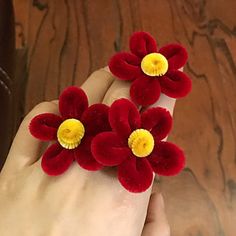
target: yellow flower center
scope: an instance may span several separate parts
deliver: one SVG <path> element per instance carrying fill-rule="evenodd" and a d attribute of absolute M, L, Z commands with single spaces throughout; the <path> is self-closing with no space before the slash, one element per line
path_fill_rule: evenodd
<path fill-rule="evenodd" d="M 151 53 L 147 55 L 142 59 L 141 66 L 142 71 L 147 75 L 152 76 L 160 76 L 164 75 L 167 72 L 168 68 L 168 63 L 167 59 L 161 54 L 159 53 Z"/>
<path fill-rule="evenodd" d="M 132 132 L 128 139 L 128 145 L 132 151 L 135 156 L 140 157 L 145 157 L 149 155 L 153 151 L 154 145 L 154 139 L 152 135 L 148 130 L 142 129 L 136 129 L 136 130 Z"/>
<path fill-rule="evenodd" d="M 75 119 L 68 119 L 61 123 L 61 124 L 58 129 L 57 134 L 58 141 L 61 145 L 63 147 L 67 149 L 73 149 L 77 147 L 80 143 L 85 133 L 85 129 L 83 125 L 79 120 Z"/>

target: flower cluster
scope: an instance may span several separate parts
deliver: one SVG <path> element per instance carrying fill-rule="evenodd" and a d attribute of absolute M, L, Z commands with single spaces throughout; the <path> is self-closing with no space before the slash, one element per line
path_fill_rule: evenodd
<path fill-rule="evenodd" d="M 164 141 L 172 128 L 172 117 L 166 109 L 159 107 L 150 108 L 140 113 L 135 104 L 146 106 L 152 104 L 158 100 L 161 92 L 176 98 L 185 96 L 191 89 L 190 79 L 182 72 L 178 71 L 187 61 L 187 51 L 179 45 L 174 44 L 165 46 L 158 51 L 155 40 L 146 32 L 139 32 L 132 35 L 130 41 L 130 49 L 132 53 L 119 53 L 112 57 L 109 63 L 110 71 L 120 79 L 133 81 L 131 86 L 130 93 L 133 103 L 127 99 L 118 99 L 109 107 L 103 104 L 94 104 L 89 107 L 87 96 L 82 89 L 72 86 L 64 90 L 59 98 L 59 109 L 60 115 L 49 113 L 39 114 L 30 121 L 29 129 L 32 135 L 40 140 L 53 142 L 43 154 L 41 162 L 42 169 L 49 175 L 56 176 L 65 172 L 75 160 L 85 170 L 96 171 L 106 167 L 116 167 L 119 182 L 130 192 L 142 192 L 150 188 L 153 178 L 153 173 L 166 176 L 178 174 L 184 168 L 185 160 L 184 153 L 179 147 L 172 143 Z"/>

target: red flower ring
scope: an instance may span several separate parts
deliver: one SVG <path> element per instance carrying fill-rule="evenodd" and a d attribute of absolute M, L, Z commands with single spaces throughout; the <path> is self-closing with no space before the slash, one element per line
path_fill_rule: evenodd
<path fill-rule="evenodd" d="M 143 106 L 151 105 L 157 101 L 161 92 L 170 97 L 178 98 L 186 96 L 191 91 L 191 81 L 186 74 L 178 70 L 186 64 L 188 56 L 186 49 L 177 44 L 169 44 L 157 50 L 157 45 L 155 39 L 149 34 L 145 32 L 135 32 L 130 39 L 130 47 L 131 53 L 123 52 L 117 53 L 110 59 L 109 64 L 110 71 L 117 77 L 122 80 L 128 80 L 133 81 L 130 90 L 131 99 L 136 103 Z"/>
<path fill-rule="evenodd" d="M 61 116 L 50 113 L 46 113 L 38 115 L 32 119 L 29 128 L 32 135 L 37 138 L 44 141 L 51 141 L 56 140 L 57 142 L 51 145 L 45 152 L 42 158 L 42 162 L 41 164 L 44 171 L 49 175 L 59 175 L 67 170 L 75 159 L 82 168 L 89 170 L 97 170 L 102 168 L 102 165 L 93 158 L 90 148 L 92 138 L 97 134 L 103 131 L 111 130 L 108 120 L 108 113 L 109 107 L 103 104 L 95 104 L 89 107 L 88 106 L 88 100 L 86 95 L 82 89 L 71 86 L 63 91 L 59 98 L 59 109 Z"/>
<path fill-rule="evenodd" d="M 151 108 L 147 110 L 140 115 L 135 105 L 127 99 L 119 99 L 112 104 L 109 111 L 109 120 L 112 130 L 109 132 L 103 132 L 99 134 L 93 139 L 91 147 L 92 152 L 96 160 L 101 164 L 105 166 L 118 166 L 118 178 L 121 184 L 128 190 L 132 192 L 142 192 L 149 188 L 152 182 L 153 176 L 153 171 L 158 174 L 167 176 L 179 173 L 183 168 L 185 163 L 185 159 L 183 151 L 175 145 L 169 142 L 160 141 L 167 136 L 171 129 L 172 125 L 172 119 L 170 113 L 162 107 Z"/>

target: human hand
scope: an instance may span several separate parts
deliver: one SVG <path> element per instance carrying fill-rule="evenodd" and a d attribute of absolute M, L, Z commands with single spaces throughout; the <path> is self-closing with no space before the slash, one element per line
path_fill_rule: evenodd
<path fill-rule="evenodd" d="M 63 175 L 55 177 L 51 177 L 45 174 L 41 168 L 40 158 L 46 147 L 43 143 L 31 136 L 28 130 L 29 123 L 35 115 L 46 112 L 58 113 L 57 102 L 53 101 L 40 104 L 33 109 L 26 117 L 22 123 L 14 140 L 5 165 L 0 176 L 0 235 L 6 236 L 22 235 L 27 236 L 50 235 L 81 235 L 86 236 L 93 235 L 104 236 L 108 235 L 119 236 L 134 236 L 169 235 L 169 227 L 165 216 L 163 199 L 161 195 L 156 193 L 151 195 L 151 187 L 145 193 L 134 194 L 127 191 L 122 187 L 114 175 L 113 170 L 106 170 L 95 172 L 90 172 L 82 169 L 75 163 Z M 82 85 L 82 89 L 87 93 L 90 104 L 101 102 L 109 105 L 115 100 L 122 97 L 129 98 L 129 82 L 115 80 L 106 69 L 101 69 L 90 76 L 86 82 Z M 166 108 L 173 112 L 175 100 L 161 94 L 160 100 L 152 106 L 161 106 Z"/>

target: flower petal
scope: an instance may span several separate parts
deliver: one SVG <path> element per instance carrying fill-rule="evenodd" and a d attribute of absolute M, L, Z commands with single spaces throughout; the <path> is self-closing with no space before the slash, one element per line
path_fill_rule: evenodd
<path fill-rule="evenodd" d="M 154 172 L 160 175 L 169 176 L 178 174 L 184 167 L 185 165 L 185 157 L 183 152 L 179 147 L 172 143 L 168 142 L 160 142 L 156 144 L 154 149 L 152 153 L 148 158 L 149 161 L 152 167 Z"/>
<path fill-rule="evenodd" d="M 87 170 L 94 171 L 101 169 L 103 166 L 95 160 L 91 152 L 91 142 L 93 138 L 94 137 L 85 137 L 82 141 L 81 143 L 75 151 L 76 160 L 79 165 L 83 168 Z"/>
<path fill-rule="evenodd" d="M 132 54 L 125 52 L 122 52 L 115 54 L 110 60 L 108 64 L 109 66 L 109 68 L 113 75 L 114 75 L 120 79 L 123 80 L 133 80 L 137 78 L 137 76 L 141 74 L 141 66 L 140 68 L 141 61 L 138 57 Z"/>
<path fill-rule="evenodd" d="M 54 114 L 50 113 L 44 113 L 36 116 L 31 120 L 29 127 L 30 133 L 35 137 L 41 140 L 46 141 L 55 140 L 57 137 L 57 130 L 60 125 L 62 122 L 62 118 Z"/>
<path fill-rule="evenodd" d="M 106 131 L 110 131 L 111 129 L 108 119 L 108 114 L 109 108 L 107 105 L 103 104 L 93 104 L 84 112 L 81 118 L 81 120 L 83 124 L 85 127 L 86 134 L 93 135 L 95 135 L 101 132 Z"/>
<path fill-rule="evenodd" d="M 109 113 L 109 121 L 112 128 L 116 133 L 125 139 L 127 139 L 133 130 L 134 130 L 140 127 L 141 121 L 141 120 L 139 112 L 136 107 L 132 102 L 127 99 L 122 99 L 117 100 L 111 105 Z"/>
<path fill-rule="evenodd" d="M 156 52 L 157 50 L 157 45 L 156 41 L 149 33 L 145 32 L 135 32 L 130 38 L 130 49 L 132 53 L 141 58 L 150 53 Z"/>
<path fill-rule="evenodd" d="M 160 49 L 159 52 L 160 53 L 166 57 L 168 61 L 168 66 L 169 70 L 175 70 L 179 69 L 185 65 L 187 61 L 188 57 L 188 54 L 185 48 L 178 44 L 168 44 Z"/>
<path fill-rule="evenodd" d="M 87 97 L 85 93 L 82 89 L 79 88 L 74 86 L 71 86 L 69 87 L 63 91 L 59 98 L 59 109 L 61 114 L 63 118 L 67 119 L 70 118 L 80 119 L 80 118 L 85 110 L 88 108 L 88 101 Z"/>
<path fill-rule="evenodd" d="M 72 150 L 65 149 L 60 146 L 60 144 L 56 143 L 54 144 L 52 144 L 45 152 L 42 158 L 41 166 L 45 173 L 49 174 L 47 175 L 55 176 L 59 175 L 65 172 L 69 167 L 72 163 L 74 159 L 74 151 Z"/>
<path fill-rule="evenodd" d="M 175 98 L 180 98 L 185 96 L 190 92 L 192 87 L 192 83 L 189 77 L 184 73 L 180 71 L 169 71 L 167 74 L 167 75 L 160 77 L 160 80 L 159 78 L 162 93 L 163 93 L 170 97 Z"/>
<path fill-rule="evenodd" d="M 118 167 L 118 178 L 120 182 L 128 191 L 136 193 L 142 192 L 146 190 L 151 186 L 153 178 L 153 172 L 151 167 L 149 163 L 146 158 L 139 158 L 131 157 L 124 162 L 120 165 Z"/>
<path fill-rule="evenodd" d="M 91 147 L 92 153 L 94 157 L 97 161 L 105 166 L 116 166 L 120 164 L 131 155 L 131 152 L 129 148 L 125 146 L 125 145 L 120 137 L 114 132 L 104 132 L 99 134 L 93 139 Z"/>
<path fill-rule="evenodd" d="M 154 108 L 150 108 L 141 114 L 142 128 L 146 129 L 150 131 L 154 137 L 156 141 L 159 141 L 163 139 L 167 136 L 170 131 L 172 127 L 172 118 L 170 112 L 165 109 L 161 107 L 156 107 Z"/>
<path fill-rule="evenodd" d="M 147 76 L 143 75 L 137 79 L 131 84 L 130 93 L 131 99 L 136 103 L 143 106 L 147 106 L 153 104 L 157 101 L 160 96 L 161 91 L 159 82 L 157 78 L 151 78 Z"/>

